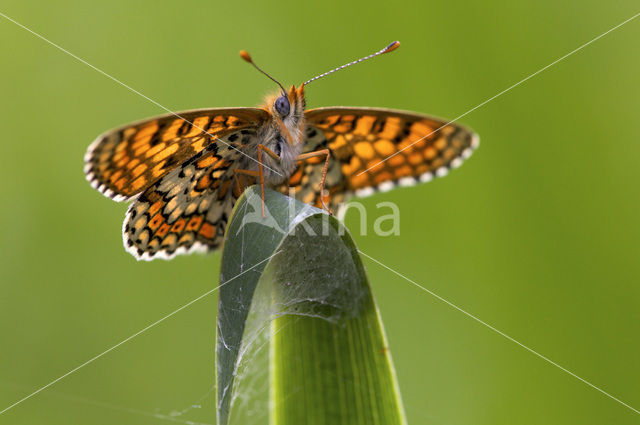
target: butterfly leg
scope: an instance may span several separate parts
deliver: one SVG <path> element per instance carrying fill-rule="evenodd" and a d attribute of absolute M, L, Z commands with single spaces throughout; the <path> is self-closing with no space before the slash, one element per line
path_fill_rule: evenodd
<path fill-rule="evenodd" d="M 262 158 L 262 151 L 263 151 L 274 159 L 278 161 L 280 160 L 280 157 L 271 150 L 265 146 L 259 143 L 257 150 L 258 156 L 259 171 L 248 170 L 242 169 L 238 169 L 234 170 L 234 177 L 238 193 L 242 193 L 242 188 L 239 181 L 238 174 L 243 174 L 254 177 L 259 177 L 261 189 L 262 209 L 262 215 L 264 219 L 266 217 L 265 210 L 264 183 L 264 174 Z"/>
<path fill-rule="evenodd" d="M 243 174 L 248 175 L 254 177 L 259 177 L 261 189 L 262 209 L 262 215 L 264 219 L 266 217 L 265 210 L 264 182 L 264 173 L 262 157 L 262 153 L 263 151 L 268 155 L 277 161 L 281 158 L 269 148 L 261 144 L 259 144 L 257 148 L 258 163 L 259 167 L 259 171 L 255 171 L 242 169 L 238 169 L 234 170 L 234 176 L 238 193 L 242 193 L 242 190 L 238 176 L 238 174 Z"/>
<path fill-rule="evenodd" d="M 259 169 L 260 182 L 261 186 L 262 206 L 262 214 L 264 219 L 266 217 L 265 212 L 264 182 L 264 174 L 262 156 L 263 151 L 268 155 L 275 160 L 279 162 L 281 158 L 277 154 L 263 144 L 259 144 L 257 148 Z"/>
<path fill-rule="evenodd" d="M 239 174 L 242 174 L 254 177 L 258 177 L 260 180 L 261 191 L 262 209 L 262 217 L 265 218 L 266 216 L 265 212 L 264 189 L 264 183 L 263 174 L 261 173 L 262 169 L 260 171 L 240 169 L 236 169 L 234 172 L 234 177 L 236 184 L 237 189 L 239 194 L 243 192 L 246 186 L 241 186 L 240 181 L 238 177 Z"/>
<path fill-rule="evenodd" d="M 257 171 L 241 169 L 235 169 L 233 170 L 234 176 L 234 183 L 236 187 L 238 195 L 239 196 L 240 196 L 246 187 L 246 184 L 241 184 L 240 181 L 239 175 L 245 175 L 253 177 L 259 177 L 259 172 Z"/>
<path fill-rule="evenodd" d="M 299 155 L 296 159 L 299 161 L 304 161 L 308 159 L 323 156 L 325 156 L 325 160 L 322 171 L 322 176 L 320 186 L 320 200 L 322 207 L 333 216 L 333 212 L 325 205 L 324 198 L 324 189 L 326 177 L 328 170 L 329 163 L 330 157 L 330 151 L 331 150 L 327 149 L 320 150 Z"/>

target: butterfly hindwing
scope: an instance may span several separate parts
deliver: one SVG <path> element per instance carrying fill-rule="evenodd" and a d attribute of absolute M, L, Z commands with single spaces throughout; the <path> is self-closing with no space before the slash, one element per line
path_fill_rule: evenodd
<path fill-rule="evenodd" d="M 128 200 L 145 190 L 154 182 L 213 143 L 221 144 L 220 138 L 246 128 L 256 128 L 264 123 L 268 118 L 268 113 L 262 109 L 248 108 L 232 108 L 228 109 L 203 109 L 170 114 L 128 125 L 105 133 L 97 138 L 88 149 L 85 158 L 85 172 L 87 179 L 94 187 L 107 196 L 117 201 Z"/>
<path fill-rule="evenodd" d="M 128 209 L 123 228 L 123 241 L 126 249 L 138 259 L 150 260 L 156 258 L 170 259 L 177 254 L 215 249 L 222 243 L 226 225 L 236 200 L 241 195 L 234 185 L 233 170 L 237 168 L 241 153 L 223 143 L 215 143 L 207 146 L 201 151 L 166 174 L 141 193 Z M 242 136 L 246 144 L 248 138 L 256 138 L 255 130 L 242 130 Z M 221 139 L 230 144 L 236 132 Z"/>
<path fill-rule="evenodd" d="M 328 148 L 339 165 L 331 181 L 328 174 L 326 187 L 329 192 L 340 194 L 354 192 L 359 196 L 365 196 L 377 190 L 386 191 L 398 185 L 403 186 L 429 181 L 434 177 L 446 175 L 449 169 L 458 167 L 478 145 L 479 141 L 477 134 L 462 126 L 429 116 L 402 111 L 370 108 L 351 108 L 334 107 L 310 110 L 305 113 L 308 124 L 307 136 L 325 140 L 317 143 Z"/>

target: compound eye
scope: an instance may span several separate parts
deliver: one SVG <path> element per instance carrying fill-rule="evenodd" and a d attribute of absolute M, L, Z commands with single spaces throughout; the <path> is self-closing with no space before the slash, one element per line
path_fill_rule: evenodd
<path fill-rule="evenodd" d="M 276 110 L 282 117 L 286 117 L 290 112 L 290 104 L 287 97 L 285 95 L 281 95 L 281 96 L 277 98 L 274 105 Z"/>

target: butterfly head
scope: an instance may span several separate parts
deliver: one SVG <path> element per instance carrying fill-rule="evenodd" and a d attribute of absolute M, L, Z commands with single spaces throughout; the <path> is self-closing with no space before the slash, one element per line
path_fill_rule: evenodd
<path fill-rule="evenodd" d="M 302 139 L 300 136 L 304 129 L 304 117 L 305 99 L 304 90 L 306 85 L 316 80 L 339 70 L 385 53 L 390 52 L 398 48 L 400 44 L 398 41 L 394 41 L 383 49 L 377 52 L 333 69 L 310 79 L 303 83 L 297 88 L 294 86 L 287 92 L 283 86 L 275 79 L 255 64 L 248 52 L 241 50 L 240 53 L 241 58 L 253 65 L 259 71 L 265 75 L 277 84 L 281 90 L 278 94 L 267 99 L 267 103 L 266 108 L 273 118 L 275 123 L 289 144 L 294 145 L 301 143 Z"/>
<path fill-rule="evenodd" d="M 275 124 L 288 143 L 294 145 L 303 142 L 300 136 L 304 128 L 304 111 L 306 105 L 304 91 L 304 85 L 300 85 L 299 87 L 291 86 L 288 92 L 282 91 L 266 99 L 266 108 L 272 117 Z"/>
<path fill-rule="evenodd" d="M 281 89 L 277 95 L 267 98 L 266 104 L 266 108 L 273 118 L 276 125 L 284 136 L 287 142 L 292 145 L 301 143 L 302 139 L 299 136 L 302 132 L 304 125 L 304 110 L 305 106 L 304 87 L 303 83 L 298 89 L 294 86 L 287 92 L 283 86 L 275 79 L 255 64 L 248 52 L 241 50 L 240 53 L 241 58 L 253 65 L 259 71 L 276 83 Z"/>
<path fill-rule="evenodd" d="M 268 98 L 267 102 L 270 106 L 269 108 L 271 113 L 283 120 L 289 117 L 298 118 L 304 113 L 305 104 L 304 84 L 297 88 L 293 85 L 288 92 L 281 92 L 277 95 Z"/>
<path fill-rule="evenodd" d="M 273 105 L 276 112 L 282 117 L 287 117 L 290 112 L 290 102 L 287 95 L 283 94 L 277 97 Z"/>

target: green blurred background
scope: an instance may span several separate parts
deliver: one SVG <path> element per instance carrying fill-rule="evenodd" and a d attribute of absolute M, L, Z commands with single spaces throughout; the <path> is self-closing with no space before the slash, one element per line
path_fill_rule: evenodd
<path fill-rule="evenodd" d="M 400 237 L 354 236 L 363 251 L 640 410 L 640 263 L 639 259 L 640 101 L 640 17 L 461 119 L 481 135 L 481 147 L 461 169 L 428 184 L 381 194 L 362 200 L 375 218 L 378 203 L 390 199 L 402 209 Z M 313 5 L 300 2 L 96 2 L 4 0 L 0 11 L 172 110 L 257 104 L 275 86 L 236 56 L 239 49 L 247 49 L 261 66 L 289 85 L 400 40 L 399 51 L 314 83 L 307 91 L 309 106 L 349 105 L 400 108 L 454 118 L 640 11 L 636 1 L 552 1 L 344 2 L 332 0 Z M 119 124 L 163 113 L 160 108 L 0 17 L 1 66 L 0 255 L 0 410 L 217 285 L 220 253 L 183 257 L 170 262 L 139 263 L 123 250 L 120 230 L 126 207 L 101 196 L 84 181 L 82 160 L 86 147 L 100 133 Z M 373 263 L 365 260 L 384 320 L 410 424 L 638 424 L 639 415 Z M 0 416 L 0 424 L 115 424 L 214 423 L 214 341 L 217 297 L 211 295 Z M 347 217 L 347 226 L 357 229 L 355 214 Z"/>

